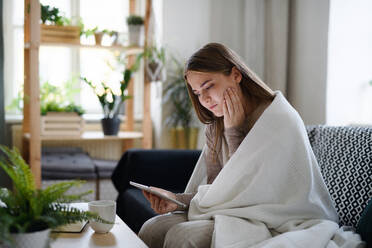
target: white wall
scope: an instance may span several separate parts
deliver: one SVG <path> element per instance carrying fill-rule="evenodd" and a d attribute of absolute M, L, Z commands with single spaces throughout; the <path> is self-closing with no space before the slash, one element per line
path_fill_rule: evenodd
<path fill-rule="evenodd" d="M 328 64 L 327 113 L 327 124 L 334 125 L 363 124 L 372 123 L 372 86 L 367 84 L 372 78 L 372 1 L 368 0 L 359 0 L 355 1 L 341 0 L 332 0 L 330 6 L 330 18 Z"/>
<path fill-rule="evenodd" d="M 289 70 L 289 92 L 288 97 L 290 101 L 300 114 L 306 124 L 320 124 L 325 123 L 326 117 L 326 113 L 325 109 L 326 103 L 327 60 L 328 25 L 329 13 L 329 0 L 299 0 L 291 2 L 291 30 L 289 46 L 290 47 Z"/>
<path fill-rule="evenodd" d="M 187 58 L 195 51 L 209 41 L 210 33 L 210 27 L 209 16 L 211 5 L 209 0 L 163 0 L 163 42 L 168 50 L 181 58 Z"/>
<path fill-rule="evenodd" d="M 163 0 L 163 6 L 162 15 L 163 23 L 162 27 L 163 33 L 162 41 L 168 52 L 180 60 L 185 60 L 189 57 L 198 49 L 208 42 L 210 41 L 210 18 L 211 4 L 210 0 Z M 170 142 L 168 129 L 164 126 L 164 122 L 170 110 L 163 105 L 162 114 L 162 128 L 155 131 L 156 135 L 162 140 L 156 143 L 156 148 L 165 148 L 170 147 L 169 140 Z M 202 125 L 200 125 L 201 128 L 199 132 L 198 147 L 201 148 L 204 143 L 204 138 Z"/>

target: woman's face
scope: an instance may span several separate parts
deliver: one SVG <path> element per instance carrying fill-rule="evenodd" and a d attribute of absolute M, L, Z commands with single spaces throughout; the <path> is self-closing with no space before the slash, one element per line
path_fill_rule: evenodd
<path fill-rule="evenodd" d="M 203 106 L 210 111 L 217 117 L 223 117 L 223 110 L 224 92 L 229 88 L 235 88 L 237 91 L 240 99 L 244 99 L 239 84 L 242 78 L 241 73 L 234 67 L 231 73 L 227 76 L 221 73 L 207 72 L 188 71 L 186 75 L 188 83 L 192 89 L 193 92 L 197 97 L 202 106 Z"/>

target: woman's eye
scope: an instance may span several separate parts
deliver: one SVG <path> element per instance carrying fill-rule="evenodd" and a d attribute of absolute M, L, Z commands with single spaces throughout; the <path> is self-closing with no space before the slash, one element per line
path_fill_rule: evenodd
<path fill-rule="evenodd" d="M 215 85 L 211 84 L 207 87 L 205 88 L 208 89 L 209 89 L 213 87 Z"/>

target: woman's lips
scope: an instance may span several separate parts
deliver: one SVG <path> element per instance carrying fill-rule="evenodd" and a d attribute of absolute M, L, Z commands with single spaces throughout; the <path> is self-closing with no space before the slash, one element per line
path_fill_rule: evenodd
<path fill-rule="evenodd" d="M 217 104 L 213 105 L 210 107 L 211 110 L 217 106 Z"/>

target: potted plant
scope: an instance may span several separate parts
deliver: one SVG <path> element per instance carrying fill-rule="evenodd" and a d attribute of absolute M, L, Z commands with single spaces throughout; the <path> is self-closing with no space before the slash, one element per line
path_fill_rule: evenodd
<path fill-rule="evenodd" d="M 173 148 L 188 149 L 195 149 L 197 141 L 198 128 L 192 127 L 191 125 L 193 117 L 192 116 L 192 103 L 189 97 L 185 82 L 183 75 L 183 67 L 180 62 L 173 58 L 173 67 L 168 69 L 168 77 L 163 94 L 163 105 L 171 106 L 170 115 L 166 118 L 165 123 L 170 128 L 171 136 L 171 143 Z"/>
<path fill-rule="evenodd" d="M 77 181 L 63 182 L 52 185 L 44 189 L 36 189 L 35 182 L 30 168 L 24 161 L 16 148 L 10 150 L 7 146 L 0 145 L 0 166 L 10 178 L 13 183 L 13 189 L 0 188 L 0 244 L 12 247 L 25 247 L 29 248 L 38 247 L 46 247 L 51 229 L 64 225 L 86 220 L 93 220 L 105 223 L 111 223 L 102 219 L 96 214 L 87 211 L 82 211 L 67 204 L 71 202 L 81 200 L 83 196 L 92 192 L 87 192 L 77 195 L 67 195 L 66 193 L 71 187 L 78 186 L 84 181 Z"/>
<path fill-rule="evenodd" d="M 99 30 L 97 26 L 91 29 L 84 29 L 84 24 L 82 23 L 80 24 L 81 28 L 81 35 L 85 35 L 86 39 L 87 38 L 90 36 L 94 36 L 96 46 L 97 45 L 102 45 L 102 43 L 103 37 L 106 31 L 104 30 Z"/>
<path fill-rule="evenodd" d="M 120 83 L 120 91 L 117 95 L 104 81 L 99 85 L 94 84 L 85 77 L 80 78 L 91 87 L 96 95 L 101 105 L 103 112 L 104 116 L 101 120 L 102 127 L 104 135 L 115 135 L 119 132 L 120 122 L 121 122 L 118 116 L 120 109 L 125 100 L 132 98 L 130 97 L 132 96 L 126 95 L 126 90 L 128 86 L 134 72 L 138 70 L 140 60 L 142 56 L 138 56 L 134 65 L 130 68 L 125 68 L 123 75 L 123 79 Z"/>
<path fill-rule="evenodd" d="M 42 116 L 41 119 L 41 135 L 58 135 L 79 136 L 83 131 L 85 122 L 82 116 L 86 111 L 81 106 L 74 103 L 74 98 L 75 94 L 79 93 L 80 89 L 76 87 L 76 80 L 71 80 L 66 82 L 60 87 L 51 84 L 47 81 L 42 84 L 40 90 L 40 112 Z M 21 114 L 23 111 L 23 88 L 18 93 L 17 97 L 13 99 L 10 105 L 5 108 L 8 110 L 15 110 Z"/>
<path fill-rule="evenodd" d="M 113 30 L 104 29 L 102 32 L 104 33 L 102 34 L 109 36 L 111 39 L 111 44 L 109 45 L 118 45 L 118 32 Z"/>
<path fill-rule="evenodd" d="M 80 44 L 80 37 L 81 29 L 79 26 L 75 26 L 71 25 L 71 20 L 63 16 L 58 8 L 47 5 L 40 4 L 41 10 L 41 41 L 44 42 L 67 43 Z"/>
<path fill-rule="evenodd" d="M 75 80 L 70 80 L 72 81 L 65 82 L 62 87 L 58 87 L 46 82 L 41 86 L 40 93 L 41 122 L 41 135 L 47 135 L 58 136 L 62 135 L 75 136 L 79 136 L 83 133 L 85 122 L 81 115 L 86 111 L 80 106 L 75 104 L 73 99 L 74 95 L 80 91 L 80 89 L 75 87 Z"/>
<path fill-rule="evenodd" d="M 84 33 L 86 37 L 88 37 L 92 35 L 94 35 L 95 40 L 95 44 L 97 45 L 101 45 L 103 36 L 104 35 L 103 31 L 100 31 L 97 26 L 92 29 L 88 29 L 83 31 L 83 33 Z"/>
<path fill-rule="evenodd" d="M 154 45 L 147 47 L 144 51 L 144 57 L 147 59 L 146 64 L 146 74 L 150 81 L 151 82 L 160 81 L 164 81 L 166 80 L 165 63 L 165 49 L 162 47 L 158 47 L 155 45 Z"/>
<path fill-rule="evenodd" d="M 64 25 L 64 17 L 60 15 L 60 11 L 58 8 L 47 5 L 40 4 L 41 10 L 41 20 L 43 24 L 57 25 L 61 26 Z"/>
<path fill-rule="evenodd" d="M 93 29 L 95 40 L 96 45 L 102 45 L 102 41 L 104 33 L 103 31 L 98 30 L 98 28 L 96 27 Z"/>
<path fill-rule="evenodd" d="M 143 18 L 141 16 L 135 15 L 131 15 L 126 18 L 127 23 L 129 32 L 129 45 L 132 46 L 140 46 L 141 39 L 142 29 L 144 22 Z"/>

